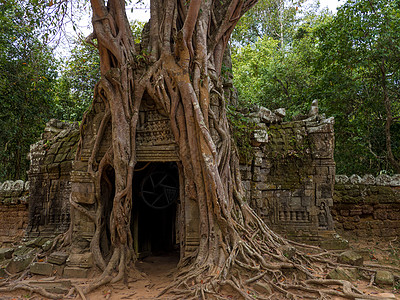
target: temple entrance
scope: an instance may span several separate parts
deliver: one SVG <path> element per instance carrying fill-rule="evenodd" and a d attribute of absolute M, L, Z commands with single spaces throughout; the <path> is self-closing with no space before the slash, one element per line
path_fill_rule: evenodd
<path fill-rule="evenodd" d="M 135 169 L 135 174 L 133 179 L 134 201 L 133 199 L 131 230 L 134 242 L 134 248 L 139 259 L 152 254 L 157 255 L 173 251 L 178 249 L 176 227 L 177 205 L 179 201 L 179 176 L 177 166 L 175 162 L 138 162 Z"/>

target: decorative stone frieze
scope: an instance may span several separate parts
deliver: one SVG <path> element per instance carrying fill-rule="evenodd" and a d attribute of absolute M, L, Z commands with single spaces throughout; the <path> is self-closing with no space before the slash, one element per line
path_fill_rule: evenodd
<path fill-rule="evenodd" d="M 345 175 L 336 175 L 335 178 L 335 182 L 338 184 L 368 185 L 387 186 L 397 187 L 400 186 L 400 174 L 395 174 L 391 176 L 390 176 L 386 174 L 381 174 L 376 177 L 370 174 L 365 174 L 362 178 L 358 175 L 354 174 L 349 177 Z"/>

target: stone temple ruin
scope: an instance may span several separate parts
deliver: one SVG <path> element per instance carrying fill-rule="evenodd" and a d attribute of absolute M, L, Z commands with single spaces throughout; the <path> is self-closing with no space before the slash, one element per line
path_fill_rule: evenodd
<path fill-rule="evenodd" d="M 240 167 L 246 195 L 252 206 L 272 228 L 288 236 L 318 243 L 326 234 L 334 232 L 330 211 L 335 176 L 333 118 L 327 119 L 317 114 L 311 115 L 302 120 L 283 123 L 284 109 L 273 111 L 259 108 L 248 115 L 258 125 L 252 140 L 254 156 L 250 161 L 243 161 Z M 133 204 L 132 227 L 136 251 L 139 255 L 146 255 L 151 252 L 179 247 L 185 253 L 193 251 L 199 243 L 198 228 L 198 214 L 196 204 L 179 199 L 180 193 L 179 163 L 167 115 L 149 99 L 145 99 L 140 109 L 140 119 L 137 132 L 137 163 L 134 181 L 135 197 L 140 200 Z M 42 140 L 31 147 L 31 167 L 29 171 L 30 191 L 28 237 L 46 236 L 65 231 L 70 223 L 70 200 L 94 210 L 94 183 L 88 171 L 88 162 L 93 148 L 97 129 L 104 115 L 104 108 L 100 102 L 95 102 L 93 112 L 87 116 L 90 126 L 83 129 L 80 156 L 74 159 L 79 138 L 79 130 L 76 124 L 69 124 L 53 120 L 48 123 Z M 73 233 L 73 249 L 81 254 L 87 251 L 96 225 L 85 215 L 75 208 L 72 215 L 77 221 Z M 110 167 L 101 183 L 103 202 L 110 206 L 114 195 L 113 171 Z M 111 144 L 111 128 L 106 126 L 104 142 L 100 145 L 97 156 L 102 156 Z M 185 222 L 185 234 L 177 235 L 175 225 L 179 217 Z M 106 227 L 103 235 L 102 250 L 107 253 L 109 234 Z M 184 240 L 178 241 L 179 236 L 184 236 Z M 112 211 L 108 206 L 107 213 Z"/>
<path fill-rule="evenodd" d="M 252 122 L 256 123 L 258 129 L 254 131 L 252 139 L 252 158 L 241 162 L 240 168 L 246 197 L 255 211 L 276 231 L 290 238 L 327 246 L 333 238 L 334 231 L 331 213 L 335 176 L 335 164 L 333 158 L 334 142 L 333 119 L 317 114 L 315 107 L 309 115 L 292 122 L 284 122 L 285 111 L 281 109 L 273 111 L 260 107 L 248 113 Z M 71 207 L 71 203 L 77 203 L 92 211 L 95 207 L 94 187 L 95 183 L 88 171 L 88 161 L 104 155 L 111 143 L 111 128 L 106 126 L 104 134 L 107 138 L 103 139 L 96 154 L 91 158 L 96 134 L 105 111 L 102 103 L 94 101 L 92 110 L 87 116 L 89 126 L 83 126 L 80 130 L 77 123 L 71 124 L 53 120 L 48 123 L 40 141 L 31 146 L 29 178 L 29 200 L 22 205 L 29 207 L 29 217 L 26 221 L 25 239 L 40 241 L 64 232 L 71 226 L 71 218 L 76 218 L 72 230 L 72 245 L 64 275 L 71 272 L 78 276 L 85 276 L 85 270 L 93 265 L 89 247 L 95 231 L 95 225 L 89 217 L 77 209 Z M 171 132 L 169 120 L 162 108 L 156 107 L 150 98 L 142 101 L 137 132 L 137 163 L 134 178 L 134 201 L 132 209 L 131 228 L 136 253 L 139 257 L 179 248 L 181 255 L 185 255 L 195 250 L 199 243 L 199 216 L 197 205 L 186 199 L 181 199 L 180 163 Z M 104 218 L 109 218 L 112 208 L 112 200 L 115 192 L 113 168 L 109 167 L 101 180 L 101 198 L 106 207 Z M 109 252 L 110 240 L 109 228 L 102 228 L 101 251 L 105 258 Z M 177 222 L 184 222 L 184 232 L 178 232 Z M 78 156 L 77 151 L 80 135 L 82 139 L 81 149 Z"/>

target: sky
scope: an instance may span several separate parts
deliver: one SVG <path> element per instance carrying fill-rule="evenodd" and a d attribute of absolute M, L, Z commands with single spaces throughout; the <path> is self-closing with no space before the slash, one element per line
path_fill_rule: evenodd
<path fill-rule="evenodd" d="M 321 8 L 328 7 L 331 11 L 335 12 L 337 7 L 345 3 L 345 1 L 343 0 L 320 0 L 320 4 Z"/>
<path fill-rule="evenodd" d="M 149 2 L 149 0 L 144 0 L 141 8 L 134 4 L 128 5 L 127 10 L 129 20 L 135 19 L 144 22 L 148 20 L 150 16 L 150 12 L 148 8 L 145 8 L 149 6 L 145 4 Z M 73 41 L 77 35 L 72 28 L 72 24 L 66 26 L 66 33 L 65 38 L 66 40 L 62 42 L 63 45 L 56 50 L 58 56 L 64 57 L 68 57 L 69 53 L 73 46 L 74 45 L 67 40 Z M 80 15 L 83 16 L 81 20 L 78 23 L 76 27 L 81 36 L 88 36 L 92 31 L 91 24 L 88 12 L 90 12 L 89 6 L 86 6 L 85 11 L 81 11 Z M 320 8 L 322 9 L 328 7 L 331 11 L 335 13 L 337 7 L 345 3 L 345 0 L 320 0 Z"/>
<path fill-rule="evenodd" d="M 341 5 L 346 1 L 344 0 L 320 0 L 320 7 L 323 8 L 328 7 L 332 12 L 336 12 L 336 8 Z M 149 18 L 149 9 L 145 9 L 141 8 L 143 9 L 139 9 L 132 11 L 134 12 L 130 14 L 130 17 L 136 18 L 140 21 L 147 21 Z M 129 7 L 128 7 L 127 11 L 130 12 Z"/>
<path fill-rule="evenodd" d="M 321 9 L 327 7 L 333 12 L 336 12 L 336 8 L 341 5 L 344 4 L 345 0 L 320 0 L 320 5 Z M 148 9 L 142 9 L 144 8 L 140 9 L 135 9 L 133 13 L 128 14 L 131 15 L 128 17 L 132 17 L 137 19 L 140 21 L 146 21 L 150 18 L 150 13 Z M 127 10 L 127 11 L 130 12 L 129 6 Z"/>

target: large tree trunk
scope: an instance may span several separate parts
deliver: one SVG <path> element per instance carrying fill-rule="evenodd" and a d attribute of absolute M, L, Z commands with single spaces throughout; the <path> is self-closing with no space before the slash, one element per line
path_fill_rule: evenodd
<path fill-rule="evenodd" d="M 118 280 L 124 275 L 126 262 L 134 258 L 130 228 L 130 220 L 132 201 L 132 180 L 136 161 L 135 152 L 135 139 L 140 103 L 145 92 L 169 114 L 173 134 L 179 149 L 179 154 L 182 164 L 186 199 L 192 199 L 198 203 L 200 214 L 200 244 L 196 259 L 197 264 L 216 272 L 224 267 L 226 259 L 230 254 L 227 250 L 236 248 L 240 236 L 232 226 L 232 213 L 234 194 L 240 195 L 240 178 L 237 171 L 238 163 L 231 145 L 228 122 L 225 113 L 223 91 L 220 79 L 220 73 L 224 51 L 231 33 L 240 16 L 254 4 L 254 0 L 245 2 L 235 0 L 230 2 L 192 1 L 189 5 L 183 1 L 151 1 L 150 37 L 148 45 L 135 46 L 126 15 L 123 0 L 110 0 L 106 5 L 103 1 L 92 0 L 94 36 L 97 40 L 100 57 L 102 78 L 94 92 L 102 97 L 107 107 L 105 118 L 111 118 L 113 147 L 96 168 L 94 160 L 102 135 L 98 136 L 89 165 L 89 171 L 97 178 L 101 178 L 104 165 L 111 163 L 114 168 L 116 190 L 111 217 L 111 237 L 114 253 L 105 273 L 108 277 L 116 263 L 120 264 L 119 275 L 113 280 Z M 92 248 L 99 265 L 106 266 L 100 254 L 96 238 Z M 210 125 L 219 133 L 218 148 L 210 133 Z M 220 109 L 214 113 L 210 108 L 211 96 Z M 99 212 L 96 224 L 101 222 Z"/>
<path fill-rule="evenodd" d="M 130 230 L 132 199 L 132 182 L 136 160 L 136 132 L 140 103 L 145 93 L 169 114 L 172 130 L 179 152 L 184 183 L 184 199 L 191 199 L 197 203 L 200 216 L 199 234 L 200 242 L 198 249 L 192 256 L 181 259 L 176 280 L 169 291 L 181 292 L 204 297 L 206 292 L 218 298 L 219 286 L 228 286 L 246 298 L 252 298 L 244 289 L 258 279 L 268 281 L 278 292 L 284 292 L 285 269 L 296 270 L 305 277 L 314 279 L 311 263 L 324 260 L 311 258 L 305 259 L 302 253 L 296 249 L 291 259 L 283 255 L 282 245 L 289 247 L 288 242 L 272 232 L 243 200 L 237 155 L 232 144 L 229 126 L 226 114 L 224 94 L 220 76 L 224 52 L 233 28 L 241 16 L 254 4 L 256 0 L 203 1 L 163 0 L 151 0 L 151 18 L 149 24 L 149 39 L 144 39 L 141 45 L 135 45 L 125 11 L 124 0 L 92 0 L 94 37 L 97 41 L 101 64 L 101 79 L 95 90 L 95 96 L 102 99 L 106 108 L 106 112 L 100 126 L 88 167 L 97 182 L 97 214 L 91 217 L 96 222 L 96 230 L 91 246 L 97 265 L 104 270 L 102 276 L 88 290 L 95 288 L 102 284 L 123 279 L 127 272 L 126 266 L 136 259 Z M 108 164 L 115 169 L 115 193 L 110 220 L 112 255 L 107 262 L 101 255 L 99 242 L 104 220 L 102 218 L 104 207 L 100 200 L 100 182 Z M 100 143 L 104 136 L 105 127 L 109 122 L 112 127 L 112 146 L 100 161 L 95 162 Z M 308 288 L 309 293 L 315 293 L 312 288 Z M 291 282 L 297 283 L 296 275 Z M 117 269 L 118 275 L 112 274 Z M 84 119 L 82 126 L 86 126 Z"/>

